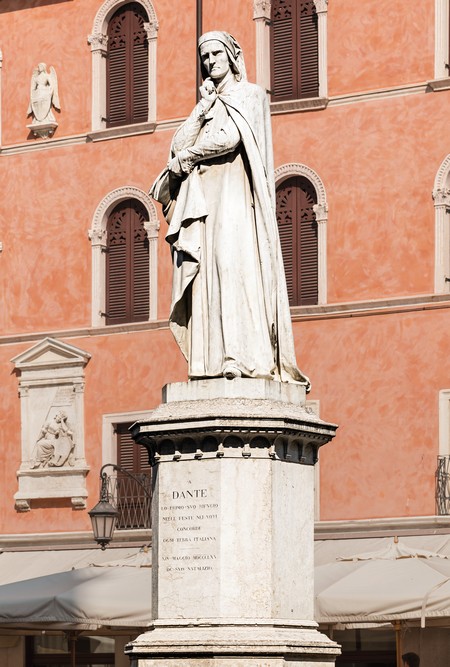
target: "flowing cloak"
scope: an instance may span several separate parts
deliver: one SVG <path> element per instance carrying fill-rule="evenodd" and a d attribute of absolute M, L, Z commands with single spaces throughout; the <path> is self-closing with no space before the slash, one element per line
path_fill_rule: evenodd
<path fill-rule="evenodd" d="M 285 277 L 275 211 L 275 195 L 270 112 L 266 94 L 259 86 L 244 81 L 234 82 L 231 86 L 227 86 L 217 95 L 239 132 L 241 151 L 245 164 L 253 202 L 247 203 L 252 218 L 254 251 L 257 256 L 255 267 L 259 274 L 259 288 L 262 293 L 258 295 L 264 314 L 264 346 L 269 340 L 270 352 L 270 362 L 264 370 L 243 370 L 243 376 L 264 377 L 289 382 L 301 383 L 309 387 L 309 379 L 297 369 Z M 207 253 L 202 227 L 208 225 L 211 205 L 201 177 L 201 165 L 197 164 L 188 176 L 182 180 L 172 213 L 166 239 L 170 243 L 173 257 L 173 276 L 172 301 L 169 325 L 178 344 L 189 363 L 192 343 L 192 287 Z M 239 299 L 239 293 L 223 294 L 224 298 Z M 226 209 L 225 214 L 217 224 L 227 225 Z M 246 346 L 253 347 L 254 339 L 246 340 Z M 255 330 L 254 335 L 257 339 L 262 332 Z M 213 330 L 224 323 L 213 323 Z M 225 349 L 224 365 L 227 361 L 227 353 Z M 240 317 L 237 305 L 234 312 Z M 232 200 L 233 191 L 227 194 Z M 240 360 L 231 358 L 231 362 Z"/>

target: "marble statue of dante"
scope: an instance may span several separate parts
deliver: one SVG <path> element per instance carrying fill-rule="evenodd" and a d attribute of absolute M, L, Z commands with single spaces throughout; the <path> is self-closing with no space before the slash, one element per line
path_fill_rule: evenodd
<path fill-rule="evenodd" d="M 47 67 L 45 63 L 40 63 L 33 71 L 31 82 L 30 101 L 27 113 L 33 115 L 32 124 L 36 124 L 48 122 L 55 122 L 55 117 L 52 110 L 53 105 L 58 111 L 60 108 L 57 77 L 54 67 L 50 66 L 50 72 L 47 72 Z"/>
<path fill-rule="evenodd" d="M 214 31 L 202 35 L 198 45 L 204 82 L 200 89 L 201 99 L 174 135 L 167 169 L 160 175 L 150 191 L 154 198 L 163 203 L 163 211 L 169 223 L 167 238 L 173 253 L 173 281 L 170 326 L 179 345 L 187 360 L 190 379 L 218 377 L 247 377 L 301 383 L 309 387 L 309 379 L 299 371 L 296 364 L 288 299 L 276 219 L 270 115 L 266 93 L 258 86 L 247 81 L 242 51 L 236 40 L 226 32 Z"/>

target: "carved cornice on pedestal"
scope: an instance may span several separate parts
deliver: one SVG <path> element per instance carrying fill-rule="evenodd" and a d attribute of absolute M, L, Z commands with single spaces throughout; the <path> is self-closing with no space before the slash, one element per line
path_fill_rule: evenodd
<path fill-rule="evenodd" d="M 315 465 L 318 449 L 333 438 L 337 427 L 321 420 L 303 404 L 299 405 L 279 400 L 241 398 L 237 399 L 229 397 L 198 400 L 177 400 L 176 412 L 170 403 L 161 405 L 151 413 L 151 418 L 135 424 L 132 430 L 133 439 L 147 448 L 152 463 L 209 458 L 270 458 L 305 465 Z"/>

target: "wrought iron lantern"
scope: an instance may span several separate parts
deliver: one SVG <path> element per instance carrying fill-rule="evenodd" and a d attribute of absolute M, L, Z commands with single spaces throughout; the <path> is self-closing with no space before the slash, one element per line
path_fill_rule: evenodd
<path fill-rule="evenodd" d="M 145 496 L 150 499 L 151 495 L 146 487 L 136 476 L 120 466 L 115 464 L 108 463 L 103 465 L 100 471 L 101 486 L 99 502 L 88 513 L 91 519 L 94 539 L 101 547 L 103 551 L 113 538 L 113 537 L 119 515 L 119 512 L 113 501 L 108 489 L 108 476 L 104 469 L 109 467 L 125 475 L 133 480 L 142 490 Z"/>

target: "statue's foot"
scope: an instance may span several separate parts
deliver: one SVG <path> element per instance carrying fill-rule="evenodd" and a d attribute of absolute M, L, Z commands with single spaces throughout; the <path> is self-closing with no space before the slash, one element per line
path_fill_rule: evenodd
<path fill-rule="evenodd" d="M 243 376 L 242 375 L 242 373 L 236 366 L 230 365 L 225 368 L 223 372 L 223 376 L 228 379 L 232 379 Z"/>

